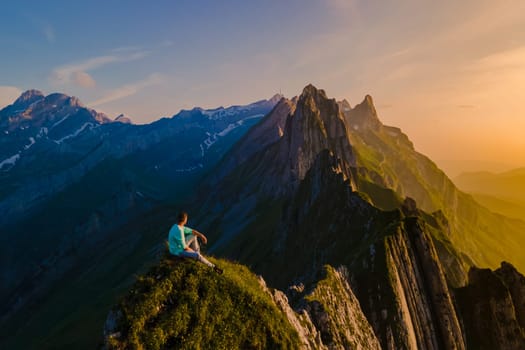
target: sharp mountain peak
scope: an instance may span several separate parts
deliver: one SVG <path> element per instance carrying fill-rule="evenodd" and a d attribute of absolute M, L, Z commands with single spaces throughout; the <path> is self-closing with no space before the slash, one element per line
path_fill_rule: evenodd
<path fill-rule="evenodd" d="M 56 92 L 48 95 L 44 98 L 44 102 L 46 103 L 58 105 L 59 104 L 63 104 L 67 106 L 76 107 L 85 107 L 80 100 L 80 99 L 74 96 L 70 96 L 65 94 Z"/>
<path fill-rule="evenodd" d="M 344 113 L 350 111 L 352 109 L 351 104 L 347 101 L 349 100 L 343 99 L 344 100 L 340 101 L 337 102 L 342 113 Z"/>
<path fill-rule="evenodd" d="M 377 119 L 377 112 L 375 108 L 373 100 L 371 96 L 367 94 L 364 98 L 362 102 L 356 105 L 353 109 L 354 110 L 361 112 L 359 113 L 364 113 L 369 117 L 376 117 Z"/>
<path fill-rule="evenodd" d="M 20 108 L 24 108 L 37 101 L 44 99 L 45 95 L 39 90 L 33 89 L 31 89 L 24 92 L 17 98 L 13 104 L 13 105 L 18 107 Z"/>
<path fill-rule="evenodd" d="M 304 88 L 300 97 L 304 97 L 303 98 L 310 96 L 315 97 L 321 97 L 325 99 L 328 99 L 326 93 L 323 89 L 319 89 L 314 86 L 314 85 L 310 83 Z"/>
<path fill-rule="evenodd" d="M 376 109 L 374 105 L 373 100 L 371 96 L 367 94 L 361 103 L 357 104 L 354 108 L 343 112 L 349 125 L 355 129 L 363 128 L 368 129 L 366 128 L 377 130 L 382 126 L 382 124 L 378 117 Z"/>
<path fill-rule="evenodd" d="M 283 97 L 284 99 L 284 95 L 281 94 L 281 93 L 277 93 L 273 95 L 268 101 L 272 103 L 277 104 Z"/>

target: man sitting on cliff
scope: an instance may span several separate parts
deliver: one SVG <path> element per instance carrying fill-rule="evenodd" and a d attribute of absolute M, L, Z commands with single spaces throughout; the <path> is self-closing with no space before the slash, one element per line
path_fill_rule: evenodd
<path fill-rule="evenodd" d="M 207 242 L 207 238 L 201 233 L 195 230 L 185 226 L 188 219 L 188 215 L 185 211 L 178 214 L 178 223 L 173 225 L 170 230 L 168 238 L 169 250 L 171 254 L 179 257 L 195 259 L 213 268 L 217 273 L 222 274 L 223 270 L 216 266 L 200 254 L 200 247 L 198 241 L 199 237 L 205 245 Z"/>

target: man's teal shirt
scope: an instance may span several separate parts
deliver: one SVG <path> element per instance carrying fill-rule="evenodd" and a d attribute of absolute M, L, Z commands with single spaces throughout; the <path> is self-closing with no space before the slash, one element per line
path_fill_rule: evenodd
<path fill-rule="evenodd" d="M 174 255 L 179 255 L 187 246 L 186 241 L 186 237 L 192 234 L 193 229 L 176 224 L 172 226 L 169 232 L 168 240 L 170 253 Z"/>

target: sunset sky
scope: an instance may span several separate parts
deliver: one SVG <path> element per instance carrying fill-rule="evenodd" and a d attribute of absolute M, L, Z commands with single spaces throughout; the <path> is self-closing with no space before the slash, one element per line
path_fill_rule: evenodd
<path fill-rule="evenodd" d="M 360 102 L 366 93 L 372 95 L 382 121 L 387 124 L 401 127 L 410 137 L 418 150 L 427 155 L 452 175 L 461 170 L 501 170 L 525 165 L 525 1 L 463 0 L 459 1 L 384 0 L 188 1 L 4 1 L 0 13 L 0 107 L 10 104 L 24 89 L 35 88 L 47 93 L 58 91 L 77 96 L 87 105 L 114 117 L 121 113 L 129 114 L 135 123 L 146 123 L 194 106 L 210 108 L 222 105 L 243 104 L 270 97 L 278 91 L 289 97 L 299 94 L 306 84 L 312 83 L 338 99 L 346 98 L 353 105 Z"/>

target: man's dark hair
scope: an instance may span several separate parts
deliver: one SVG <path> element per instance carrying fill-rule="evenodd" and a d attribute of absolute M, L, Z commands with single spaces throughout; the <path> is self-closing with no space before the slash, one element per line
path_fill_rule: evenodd
<path fill-rule="evenodd" d="M 188 216 L 188 215 L 185 211 L 181 211 L 181 213 L 180 211 L 177 217 L 178 223 L 180 223 L 184 221 Z"/>

